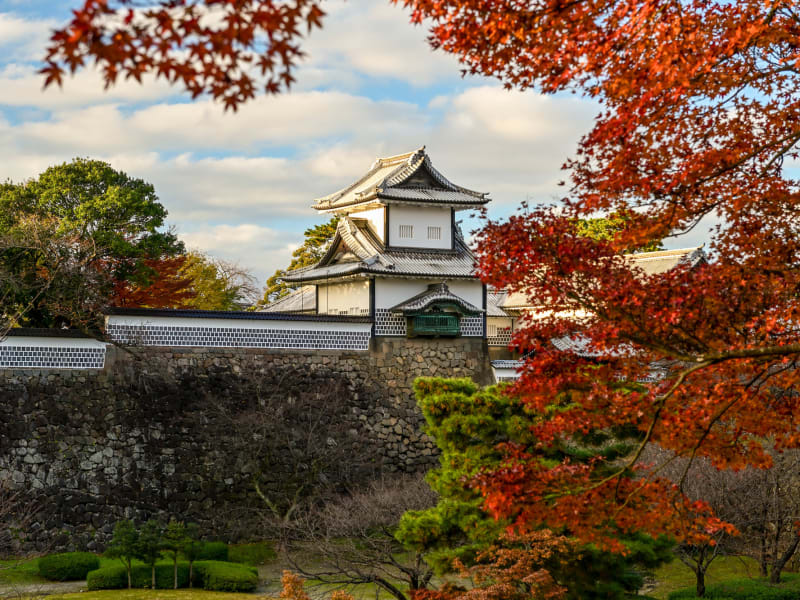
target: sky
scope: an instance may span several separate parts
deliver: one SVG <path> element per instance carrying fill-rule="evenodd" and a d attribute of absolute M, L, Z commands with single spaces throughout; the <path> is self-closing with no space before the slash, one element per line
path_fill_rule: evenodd
<path fill-rule="evenodd" d="M 101 159 L 132 176 L 151 182 L 169 213 L 168 220 L 188 246 L 250 268 L 261 283 L 276 269 L 287 266 L 292 251 L 303 241 L 303 229 L 328 219 L 309 208 L 314 199 L 340 189 L 365 172 L 377 157 L 403 153 L 425 145 L 435 166 L 456 184 L 490 194 L 489 217 L 501 219 L 515 212 L 522 202 L 551 202 L 564 195 L 562 164 L 574 151 L 580 135 L 590 129 L 597 107 L 588 100 L 505 90 L 494 79 L 462 78 L 457 60 L 427 46 L 425 29 L 409 25 L 407 12 L 380 0 L 330 0 L 323 29 L 314 31 L 305 46 L 308 56 L 296 73 L 297 83 L 289 93 L 270 97 L 260 96 L 234 113 L 207 99 L 192 101 L 177 87 L 171 88 L 162 80 L 120 84 L 106 92 L 96 71 L 85 69 L 66 81 L 62 89 L 43 90 L 39 70 L 50 29 L 64 23 L 77 0 L 0 0 L 0 180 L 22 181 L 77 156 Z M 468 233 L 480 224 L 467 218 L 463 227 Z"/>

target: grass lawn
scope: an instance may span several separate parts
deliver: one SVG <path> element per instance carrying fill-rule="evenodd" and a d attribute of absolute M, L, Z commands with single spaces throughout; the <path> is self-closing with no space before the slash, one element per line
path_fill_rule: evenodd
<path fill-rule="evenodd" d="M 47 581 L 38 575 L 37 557 L 32 559 L 22 559 L 0 560 L 0 586 L 20 585 L 42 583 Z"/>
<path fill-rule="evenodd" d="M 70 594 L 47 596 L 47 600 L 113 600 L 117 599 L 126 600 L 252 600 L 257 597 L 252 594 L 216 592 L 190 589 L 173 590 L 109 590 L 85 592 Z"/>
<path fill-rule="evenodd" d="M 38 557 L 33 558 L 5 560 L 0 560 L 0 587 L 5 586 L 48 583 L 50 582 L 38 574 Z M 123 564 L 117 559 L 112 559 L 100 556 L 99 559 L 101 568 Z M 172 564 L 172 560 L 163 559 L 158 563 L 162 563 Z M 141 564 L 141 561 L 134 561 L 134 564 Z"/>
<path fill-rule="evenodd" d="M 656 570 L 655 577 L 658 583 L 654 590 L 648 593 L 651 597 L 666 600 L 668 594 L 678 589 L 688 587 L 694 587 L 696 583 L 694 573 L 680 561 L 676 559 L 670 563 Z M 723 557 L 718 558 L 712 563 L 707 572 L 705 581 L 707 585 L 733 579 L 739 579 L 759 576 L 758 567 L 755 561 L 749 558 L 737 557 Z"/>

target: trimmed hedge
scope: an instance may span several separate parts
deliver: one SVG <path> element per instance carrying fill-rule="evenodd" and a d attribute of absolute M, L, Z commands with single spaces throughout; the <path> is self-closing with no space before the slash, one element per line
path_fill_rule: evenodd
<path fill-rule="evenodd" d="M 228 545 L 223 542 L 204 542 L 202 545 L 197 557 L 198 560 L 219 561 L 228 561 L 229 551 Z"/>
<path fill-rule="evenodd" d="M 240 563 L 254 566 L 261 565 L 276 559 L 277 555 L 271 543 L 267 542 L 257 542 L 253 543 L 229 546 L 228 557 L 228 562 Z"/>
<path fill-rule="evenodd" d="M 213 591 L 248 592 L 254 591 L 258 584 L 257 569 L 238 564 L 218 561 L 196 561 L 193 566 L 194 586 Z M 122 564 L 91 571 L 87 577 L 88 590 L 117 589 L 127 589 L 127 572 Z M 156 589 L 173 589 L 173 563 L 158 563 L 156 567 Z M 131 572 L 133 588 L 151 588 L 151 571 L 148 565 L 134 565 Z M 178 588 L 187 588 L 189 581 L 189 563 L 181 561 L 178 565 Z"/>
<path fill-rule="evenodd" d="M 215 561 L 199 561 L 194 563 L 194 580 L 200 583 L 203 589 L 211 591 L 242 592 L 251 592 L 255 590 L 258 584 L 258 573 L 256 568 L 234 563 Z"/>
<path fill-rule="evenodd" d="M 127 589 L 127 575 L 126 568 L 121 564 L 92 571 L 87 577 L 87 586 L 89 590 L 116 589 Z M 151 568 L 147 565 L 133 565 L 131 572 L 132 588 L 151 588 Z M 172 589 L 174 573 L 172 563 L 158 563 L 156 567 L 156 589 Z M 188 587 L 189 577 L 189 565 L 185 562 L 178 562 L 178 588 Z"/>
<path fill-rule="evenodd" d="M 800 576 L 791 574 L 782 575 L 783 580 L 780 584 L 774 585 L 763 579 L 746 579 L 732 580 L 707 586 L 704 598 L 711 600 L 797 600 L 800 596 Z M 697 598 L 694 588 L 684 588 L 668 594 L 669 600 L 692 600 Z"/>
<path fill-rule="evenodd" d="M 100 564 L 99 558 L 94 554 L 86 552 L 71 552 L 67 553 L 54 554 L 42 557 L 38 561 L 38 570 L 40 575 L 45 578 L 52 581 L 73 581 L 86 579 L 88 573 L 99 568 Z"/>

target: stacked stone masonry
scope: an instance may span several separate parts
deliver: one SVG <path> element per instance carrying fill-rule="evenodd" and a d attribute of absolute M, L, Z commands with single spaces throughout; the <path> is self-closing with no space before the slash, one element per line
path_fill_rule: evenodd
<path fill-rule="evenodd" d="M 254 463 L 244 456 L 253 445 L 238 438 L 242 406 L 290 406 L 304 396 L 319 404 L 318 417 L 331 402 L 342 402 L 325 426 L 326 444 L 360 467 L 359 478 L 390 472 L 424 471 L 437 461 L 434 443 L 422 433 L 422 418 L 412 392 L 413 379 L 420 376 L 465 376 L 486 384 L 491 376 L 484 339 L 471 338 L 428 340 L 372 338 L 370 352 L 285 350 L 240 348 L 138 348 L 131 352 L 110 347 L 103 370 L 0 369 L 0 479 L 27 491 L 43 507 L 29 540 L 32 547 L 80 548 L 99 549 L 107 542 L 116 519 L 177 518 L 199 522 L 206 532 L 229 538 L 257 530 L 253 508 L 260 506 L 253 489 Z M 278 493 L 292 466 L 275 463 L 262 475 L 266 492 Z M 290 455 L 278 452 L 279 461 Z"/>

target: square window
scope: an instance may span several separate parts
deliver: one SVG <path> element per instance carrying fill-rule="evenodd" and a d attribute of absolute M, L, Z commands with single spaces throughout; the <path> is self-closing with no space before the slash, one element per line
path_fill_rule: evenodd
<path fill-rule="evenodd" d="M 399 238 L 409 239 L 413 238 L 413 225 L 399 225 Z"/>
<path fill-rule="evenodd" d="M 427 236 L 429 240 L 441 240 L 441 226 L 427 226 Z"/>

